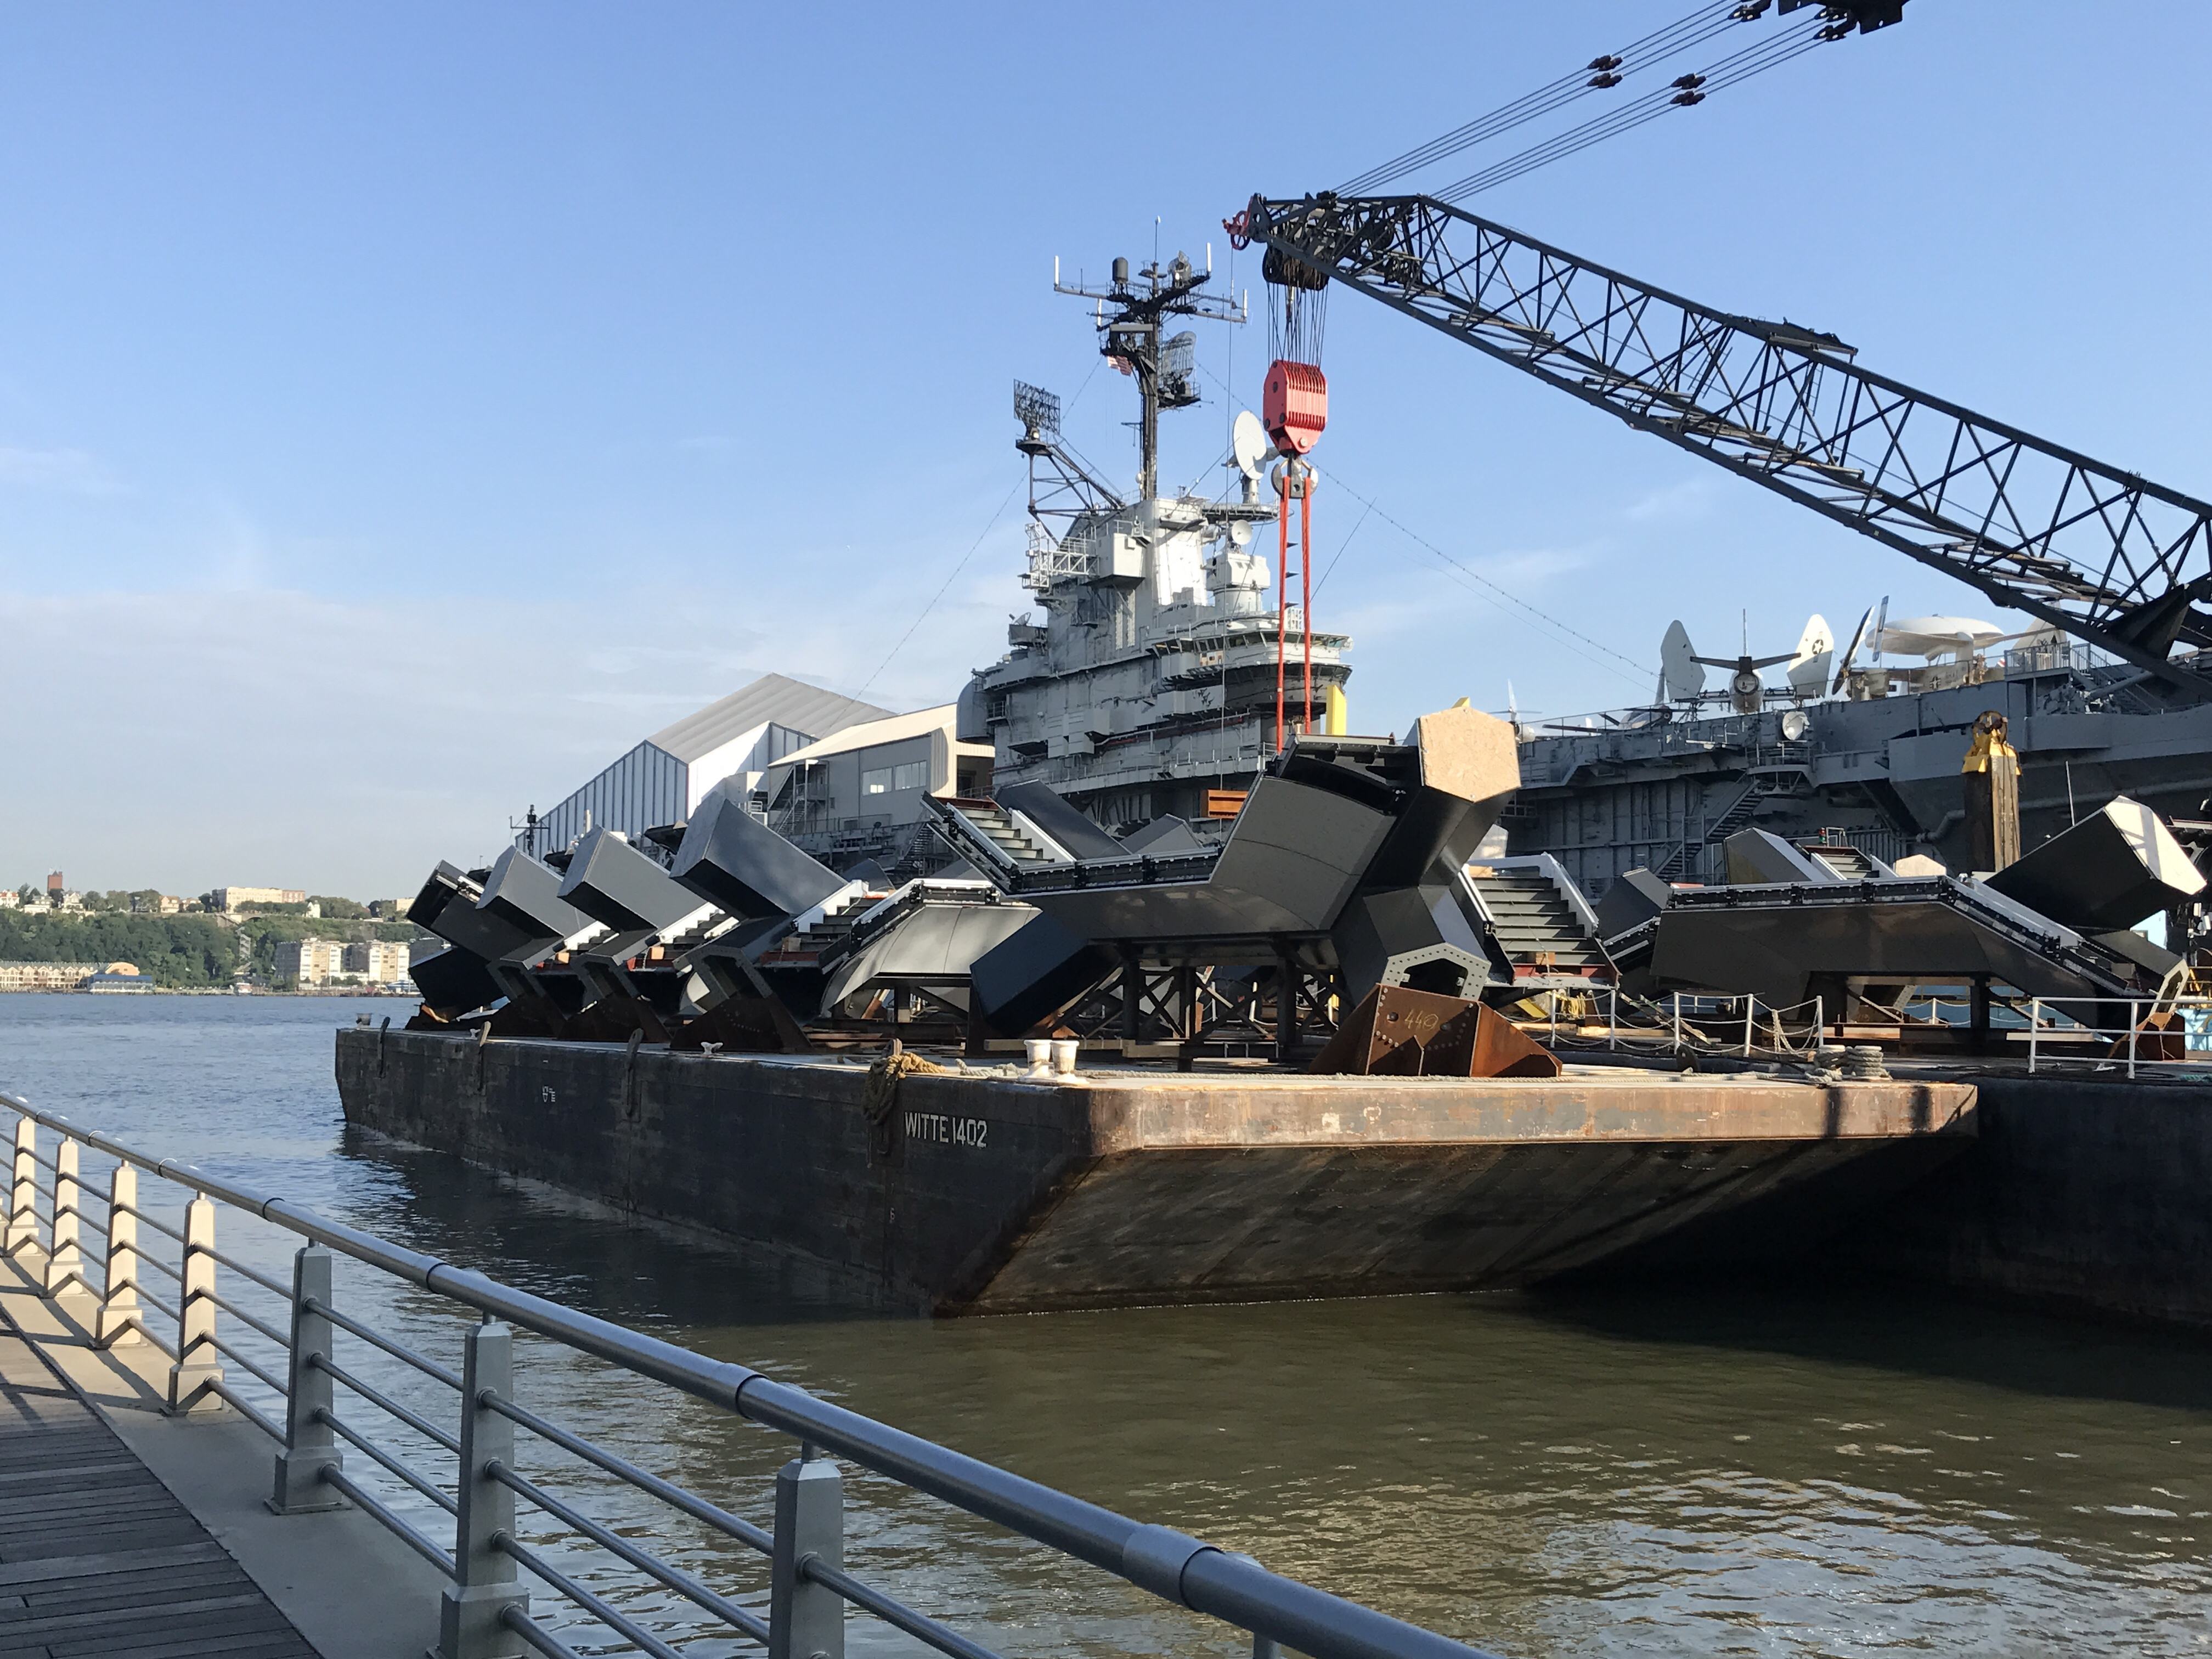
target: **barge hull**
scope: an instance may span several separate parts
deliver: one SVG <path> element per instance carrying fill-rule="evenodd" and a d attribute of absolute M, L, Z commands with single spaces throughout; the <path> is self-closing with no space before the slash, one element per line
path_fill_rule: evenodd
<path fill-rule="evenodd" d="M 1853 1204 L 1905 1188 L 1972 1145 L 1975 1090 L 1953 1083 L 1805 1083 L 1606 1072 L 1551 1079 L 1359 1079 L 1107 1071 L 1049 1084 L 983 1071 L 909 1076 L 872 1120 L 867 1068 L 824 1059 L 701 1054 L 438 1033 L 347 1030 L 337 1039 L 337 1076 L 348 1122 L 635 1211 L 781 1252 L 827 1274 L 836 1295 L 859 1305 L 945 1314 L 1464 1290 L 1516 1286 L 1700 1239 L 1705 1257 L 1765 1262 L 1811 1247 L 1832 1222 L 1820 1194 L 1848 1190 Z M 1771 1224 L 1729 1228 L 1727 1218 L 1764 1214 Z"/>

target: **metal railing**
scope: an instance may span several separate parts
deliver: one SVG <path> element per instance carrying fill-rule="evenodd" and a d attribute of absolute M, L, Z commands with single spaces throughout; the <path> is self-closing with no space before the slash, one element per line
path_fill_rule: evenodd
<path fill-rule="evenodd" d="M 1609 983 L 1584 989 L 1551 988 L 1532 992 L 1530 1000 L 1547 1004 L 1536 1018 L 1516 1022 L 1572 1060 L 1579 1048 L 1691 1058 L 1708 1056 L 1820 1063 L 1846 1039 L 1843 1024 L 1832 1027 L 1822 998 L 1774 1007 L 1754 997 L 1674 993 L 1648 998 L 1630 996 Z M 2120 998 L 2031 997 L 1993 994 L 1988 1009 L 1990 1057 L 2024 1061 L 2030 1074 L 2067 1067 L 2113 1073 L 2129 1078 L 2182 1071 L 2212 1073 L 2212 995 Z M 1899 1031 L 1966 1033 L 1976 1015 L 1972 999 L 1920 993 L 1898 1006 L 1866 1005 L 1865 1013 Z"/>
<path fill-rule="evenodd" d="M 1815 1061 L 1827 1039 L 1826 1002 L 1819 996 L 1788 1006 L 1771 1005 L 1753 995 L 1703 994 L 1676 992 L 1645 997 L 1623 993 L 1616 981 L 1578 986 L 1548 985 L 1530 988 L 1525 1000 L 1540 1005 L 1538 1017 L 1516 1016 L 1516 1024 L 1572 1060 L 1579 1049 L 1693 1059 L 1702 1056 L 1757 1058 L 1801 1063 Z"/>
<path fill-rule="evenodd" d="M 2021 1025 L 2002 1034 L 2012 1046 L 2025 1046 L 2029 1074 L 2066 1068 L 2117 1072 L 2129 1078 L 2182 1069 L 2212 1073 L 2212 997 L 2186 996 L 2164 999 L 2034 998 L 2026 1005 Z"/>
<path fill-rule="evenodd" d="M 772 1659 L 842 1659 L 847 1609 L 867 1613 L 951 1659 L 998 1659 L 990 1647 L 864 1580 L 844 1560 L 844 1504 L 838 1457 L 1247 1633 L 1256 1659 L 1288 1646 L 1315 1659 L 1485 1659 L 1475 1649 L 1268 1571 L 1249 1558 L 1121 1515 L 821 1400 L 799 1388 L 598 1318 L 179 1162 L 161 1160 L 1 1092 L 17 1120 L 1 1247 L 43 1273 L 43 1286 L 101 1346 L 148 1343 L 167 1358 L 165 1401 L 179 1414 L 227 1404 L 276 1442 L 272 1508 L 290 1514 L 357 1505 L 443 1575 L 439 1659 L 511 1659 L 528 1652 L 574 1659 L 577 1652 L 533 1612 L 526 1574 L 618 1638 L 656 1659 L 682 1659 L 680 1650 L 517 1532 L 523 1506 L 702 1615 L 719 1642 L 732 1635 L 765 1645 Z M 793 1439 L 799 1453 L 775 1474 L 773 1522 L 762 1526 L 520 1405 L 514 1394 L 518 1328 Z M 766 1611 L 672 1562 L 522 1470 L 517 1429 L 765 1559 Z M 332 1266 L 341 1255 L 481 1316 L 466 1331 L 459 1371 L 377 1330 L 338 1306 Z M 217 1206 L 300 1237 L 289 1284 L 217 1249 Z M 424 1380 L 453 1407 L 444 1417 L 416 1410 L 337 1355 L 341 1333 Z M 356 1452 L 451 1525 L 450 1538 L 431 1534 L 347 1468 Z M 140 1205 L 142 1174 L 184 1189 L 181 1227 Z M 115 1159 L 104 1199 L 88 1191 L 79 1167 L 87 1147 Z M 228 1367 L 251 1376 L 283 1402 L 280 1422 L 234 1389 Z M 431 1449 L 408 1454 L 370 1427 L 355 1401 Z M 265 1364 L 222 1329 L 226 1315 L 283 1358 Z M 141 1247 L 143 1227 L 176 1245 L 174 1266 Z M 240 1304 L 246 1293 L 275 1298 L 283 1312 L 266 1319 Z M 146 1287 L 148 1269 L 174 1285 L 174 1306 Z M 39 1148 L 41 1126 L 62 1137 L 51 1158 Z M 82 1246 L 88 1233 L 102 1239 L 97 1269 Z"/>

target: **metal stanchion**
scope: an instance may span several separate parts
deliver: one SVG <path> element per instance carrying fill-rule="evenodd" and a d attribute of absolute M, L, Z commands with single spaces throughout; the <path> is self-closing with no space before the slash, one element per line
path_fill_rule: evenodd
<path fill-rule="evenodd" d="M 80 1243 L 80 1212 L 82 1196 L 79 1178 L 80 1149 L 76 1140 L 64 1137 L 57 1148 L 55 1197 L 50 1252 L 44 1277 L 44 1291 L 49 1297 L 73 1293 L 81 1298 L 88 1292 Z"/>
<path fill-rule="evenodd" d="M 108 1197 L 109 1210 L 107 1243 L 101 1304 L 95 1325 L 95 1339 L 101 1346 L 134 1346 L 144 1340 L 137 1326 L 139 1319 L 137 1200 L 137 1172 L 134 1167 L 119 1162 L 111 1174 Z"/>
<path fill-rule="evenodd" d="M 211 1386 L 224 1380 L 219 1352 L 216 1346 L 216 1325 L 215 1240 L 215 1205 L 203 1194 L 195 1196 L 185 1206 L 182 1284 L 179 1287 L 178 1358 L 169 1371 L 168 1410 L 175 1413 L 219 1407 L 222 1402 Z"/>
<path fill-rule="evenodd" d="M 324 1480 L 325 1469 L 342 1468 L 342 1452 L 326 1417 L 335 1412 L 335 1382 L 320 1363 L 331 1358 L 335 1328 L 326 1311 L 332 1300 L 332 1255 L 324 1246 L 309 1245 L 295 1252 L 284 1446 L 275 1458 L 275 1484 L 270 1507 L 280 1515 L 313 1512 L 343 1507 L 338 1492 Z"/>
<path fill-rule="evenodd" d="M 802 1447 L 802 1456 L 789 1462 L 778 1473 L 771 1576 L 769 1659 L 844 1659 L 844 1601 L 825 1585 L 809 1578 L 805 1569 L 810 1560 L 842 1569 L 842 1479 L 835 1462 L 811 1456 L 811 1448 Z"/>
<path fill-rule="evenodd" d="M 486 1403 L 489 1400 L 511 1398 L 513 1388 L 513 1333 L 506 1323 L 487 1322 L 471 1328 L 465 1340 L 455 1547 L 456 1583 L 442 1591 L 438 1659 L 515 1659 L 527 1651 L 519 1635 L 505 1621 L 507 1608 L 528 1612 L 529 1596 L 521 1585 L 517 1561 L 500 1545 L 514 1533 L 515 1501 L 514 1491 L 496 1477 L 496 1469 L 513 1467 L 514 1424 Z"/>

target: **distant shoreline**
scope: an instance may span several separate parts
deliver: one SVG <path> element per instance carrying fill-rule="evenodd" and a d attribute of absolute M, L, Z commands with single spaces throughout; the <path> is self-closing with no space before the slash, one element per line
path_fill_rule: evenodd
<path fill-rule="evenodd" d="M 239 994 L 228 987 L 190 987 L 166 988 L 150 985 L 132 990 L 88 990 L 78 988 L 0 990 L 0 996 L 13 997 L 76 996 L 95 997 L 131 997 L 146 995 L 236 997 Z M 325 997 L 387 1000 L 413 1000 L 420 994 L 415 992 L 339 987 L 280 990 L 256 987 L 248 995 L 307 998 Z"/>

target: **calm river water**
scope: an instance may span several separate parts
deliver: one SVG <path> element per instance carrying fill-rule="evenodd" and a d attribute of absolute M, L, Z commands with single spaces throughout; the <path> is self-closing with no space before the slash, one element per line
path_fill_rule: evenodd
<path fill-rule="evenodd" d="M 2212 1344 L 1982 1308 L 1893 1286 L 1413 1298 L 921 1322 L 855 1316 L 811 1304 L 743 1255 L 345 1131 L 331 1077 L 331 1028 L 392 1001 L 0 995 L 0 1089 L 580 1307 L 744 1363 L 1078 1494 L 1253 1553 L 1269 1565 L 1507 1656 L 2182 1655 L 2212 1650 L 2205 1541 L 2212 1516 Z M 866 1475 L 851 1476 L 848 1564 L 1009 1655 L 1236 1654 L 1233 1635 Z M 760 1519 L 789 1443 L 535 1342 L 520 1358 L 525 1401 Z M 753 1602 L 763 1600 L 760 1564 L 538 1450 L 526 1467 Z M 341 1298 L 456 1365 L 460 1322 L 448 1306 L 341 1263 Z M 673 1636 L 688 1629 L 683 1609 L 580 1551 L 599 1589 Z M 288 1241 L 234 1224 L 222 1243 L 282 1272 Z M 451 1406 L 342 1342 L 342 1354 L 447 1418 Z M 922 1650 L 860 1618 L 849 1638 L 859 1655 Z M 739 1650 L 702 1637 L 687 1652 Z"/>

